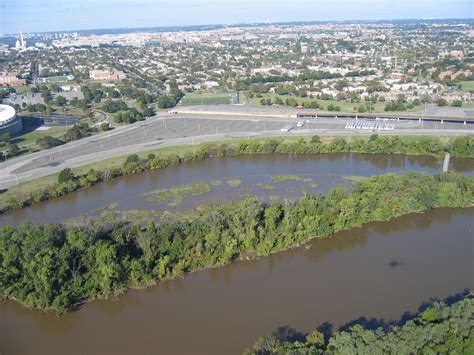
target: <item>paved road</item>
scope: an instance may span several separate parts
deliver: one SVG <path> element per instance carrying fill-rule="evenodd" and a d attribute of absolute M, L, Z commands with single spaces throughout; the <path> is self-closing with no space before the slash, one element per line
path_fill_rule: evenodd
<path fill-rule="evenodd" d="M 0 164 L 0 189 L 8 188 L 20 182 L 30 180 L 57 172 L 66 167 L 76 167 L 108 158 L 161 147 L 186 144 L 194 144 L 206 141 L 251 137 L 305 135 L 338 136 L 363 135 L 372 134 L 372 131 L 353 131 L 344 129 L 348 119 L 324 119 L 312 120 L 303 127 L 296 127 L 296 119 L 262 117 L 254 118 L 249 117 L 215 116 L 206 117 L 201 115 L 170 115 L 163 113 L 158 116 L 148 120 L 51 149 L 10 160 L 6 163 Z M 393 122 L 396 130 L 388 132 L 379 132 L 379 134 L 406 135 L 453 135 L 474 134 L 474 125 L 427 123 L 422 124 L 418 122 Z M 288 124 L 294 125 L 294 129 L 286 134 L 279 129 Z"/>

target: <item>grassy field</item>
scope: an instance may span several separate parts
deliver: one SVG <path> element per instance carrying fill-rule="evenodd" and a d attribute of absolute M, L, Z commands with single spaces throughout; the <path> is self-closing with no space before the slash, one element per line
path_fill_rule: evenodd
<path fill-rule="evenodd" d="M 23 94 L 28 92 L 29 87 L 26 85 L 22 85 L 24 86 L 20 86 L 14 87 L 16 93 L 19 94 Z"/>
<path fill-rule="evenodd" d="M 458 83 L 461 85 L 462 85 L 462 89 L 467 91 L 474 92 L 474 81 L 463 81 Z"/>
<path fill-rule="evenodd" d="M 58 138 L 65 134 L 70 127 L 62 126 L 55 126 L 50 128 L 47 130 L 36 130 L 26 134 L 19 136 L 14 137 L 12 140 L 13 143 L 17 144 L 20 149 L 26 149 L 23 155 L 27 154 L 29 153 L 28 149 L 31 151 L 35 151 L 40 149 L 36 146 L 36 141 L 40 138 L 47 136 L 51 136 L 57 138 Z M 3 151 L 8 147 L 4 146 L 0 147 L 0 151 L 4 152 Z"/>
<path fill-rule="evenodd" d="M 27 148 L 36 147 L 36 141 L 40 138 L 47 136 L 50 136 L 58 138 L 66 133 L 66 131 L 71 127 L 65 126 L 54 126 L 46 130 L 36 130 L 32 132 L 16 137 L 12 140 L 21 148 Z"/>
<path fill-rule="evenodd" d="M 356 113 L 358 106 L 366 103 L 351 103 L 343 102 L 332 100 L 322 100 L 313 98 L 302 98 L 294 96 L 288 95 L 262 94 L 262 98 L 258 98 L 254 97 L 250 99 L 250 104 L 254 106 L 262 106 L 260 102 L 263 97 L 265 99 L 270 98 L 273 102 L 278 95 L 283 101 L 289 98 L 293 98 L 299 103 L 310 101 L 317 101 L 320 105 L 319 111 L 327 111 L 327 107 L 331 104 L 335 106 L 339 106 L 341 108 L 341 112 L 348 113 Z M 376 103 L 372 105 L 372 112 L 384 112 L 385 107 L 385 103 Z M 406 111 L 411 112 L 418 111 L 423 109 L 423 105 L 419 105 L 412 109 Z"/>
<path fill-rule="evenodd" d="M 203 105 L 224 104 L 231 104 L 231 97 L 237 95 L 234 93 L 190 93 L 185 96 L 181 101 L 181 105 L 185 106 L 188 105 Z"/>

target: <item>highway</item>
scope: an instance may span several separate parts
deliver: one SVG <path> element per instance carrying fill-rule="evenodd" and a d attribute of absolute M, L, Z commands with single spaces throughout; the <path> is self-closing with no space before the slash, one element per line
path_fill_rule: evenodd
<path fill-rule="evenodd" d="M 343 136 L 371 135 L 374 131 L 348 130 L 344 126 L 351 120 L 346 118 L 328 118 L 308 119 L 304 127 L 297 127 L 297 119 L 287 117 L 247 116 L 191 114 L 175 114 L 162 113 L 150 119 L 47 150 L 10 160 L 0 165 L 0 189 L 5 189 L 22 182 L 48 175 L 59 171 L 67 167 L 77 167 L 112 157 L 163 147 L 187 144 L 196 144 L 201 142 L 237 138 L 304 135 Z M 474 125 L 470 124 L 408 121 L 392 121 L 396 128 L 392 131 L 376 132 L 381 135 L 457 135 L 474 134 Z M 280 132 L 282 127 L 289 124 L 295 127 L 289 132 Z"/>

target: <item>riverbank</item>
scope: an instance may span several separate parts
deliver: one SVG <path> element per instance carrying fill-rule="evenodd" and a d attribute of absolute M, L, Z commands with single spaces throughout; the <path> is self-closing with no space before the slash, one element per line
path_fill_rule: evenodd
<path fill-rule="evenodd" d="M 267 139 L 237 140 L 225 142 L 205 143 L 194 146 L 181 146 L 162 148 L 129 156 L 109 159 L 71 170 L 72 174 L 69 180 L 58 183 L 59 173 L 18 185 L 0 194 L 0 214 L 12 210 L 39 203 L 75 191 L 92 186 L 103 181 L 107 181 L 119 176 L 134 174 L 147 170 L 158 169 L 213 157 L 250 155 L 255 154 L 309 154 L 351 152 L 371 154 L 375 153 L 421 155 L 431 155 L 441 158 L 444 152 L 450 152 L 452 157 L 470 158 L 474 157 L 474 137 L 469 136 L 454 138 L 378 136 L 375 135 L 369 138 L 352 138 L 348 140 L 341 138 L 321 138 L 316 136 L 312 138 L 293 137 L 289 138 Z"/>
<path fill-rule="evenodd" d="M 110 220 L 105 224 L 93 223 L 87 226 L 73 227 L 56 224 L 40 226 L 24 224 L 15 229 L 8 227 L 0 227 L 1 293 L 3 298 L 14 298 L 29 306 L 45 309 L 54 309 L 60 313 L 64 313 L 89 300 L 108 297 L 122 293 L 128 288 L 143 287 L 168 278 L 178 278 L 190 272 L 216 266 L 222 266 L 250 252 L 254 252 L 261 256 L 280 251 L 314 238 L 327 238 L 337 232 L 350 229 L 374 221 L 387 221 L 395 217 L 440 207 L 469 207 L 474 201 L 474 178 L 441 173 L 434 175 L 414 173 L 406 173 L 401 175 L 389 174 L 375 176 L 355 184 L 350 194 L 344 188 L 332 188 L 325 197 L 306 195 L 292 202 L 267 204 L 251 198 L 210 210 L 198 211 L 191 216 L 167 223 L 160 224 L 150 223 L 146 227 Z"/>

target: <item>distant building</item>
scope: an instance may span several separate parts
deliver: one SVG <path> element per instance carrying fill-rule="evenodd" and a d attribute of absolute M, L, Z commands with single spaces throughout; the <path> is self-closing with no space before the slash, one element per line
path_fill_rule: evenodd
<path fill-rule="evenodd" d="M 121 71 L 103 70 L 93 70 L 89 72 L 89 77 L 94 80 L 122 80 L 126 78 L 126 74 L 125 73 Z"/>
<path fill-rule="evenodd" d="M 0 135 L 6 133 L 15 134 L 19 133 L 22 129 L 22 121 L 21 117 L 17 116 L 15 110 L 12 106 L 6 105 L 0 105 Z"/>
<path fill-rule="evenodd" d="M 22 32 L 20 32 L 20 38 L 16 41 L 15 48 L 19 50 L 25 50 L 27 49 L 27 45 L 25 40 L 24 40 Z"/>
<path fill-rule="evenodd" d="M 398 72 L 393 72 L 390 74 L 390 78 L 394 80 L 400 80 L 404 78 L 406 76 L 402 73 Z"/>
<path fill-rule="evenodd" d="M 455 50 L 449 52 L 449 56 L 454 58 L 458 58 L 460 59 L 464 57 L 464 55 L 463 51 Z"/>
<path fill-rule="evenodd" d="M 19 79 L 16 74 L 10 73 L 3 73 L 5 74 L 0 74 L 0 85 L 3 85 L 12 87 L 26 85 L 26 80 L 24 79 Z"/>

